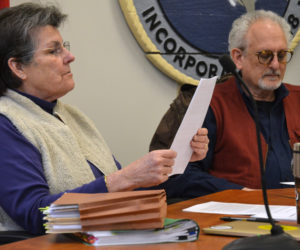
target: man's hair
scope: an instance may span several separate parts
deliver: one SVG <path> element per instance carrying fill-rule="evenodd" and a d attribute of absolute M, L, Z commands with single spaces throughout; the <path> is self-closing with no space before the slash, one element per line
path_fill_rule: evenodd
<path fill-rule="evenodd" d="M 256 10 L 258 11 L 249 12 L 241 16 L 233 22 L 231 30 L 229 34 L 228 42 L 229 44 L 229 53 L 234 48 L 244 49 L 243 50 L 247 49 L 247 44 L 246 35 L 248 31 L 252 24 L 259 20 L 270 20 L 279 25 L 283 31 L 285 35 L 288 46 L 291 41 L 292 36 L 290 30 L 290 26 L 285 20 L 285 19 L 270 11 L 260 10 Z"/>
<path fill-rule="evenodd" d="M 2 9 L 0 12 L 0 97 L 4 94 L 7 88 L 17 88 L 21 86 L 22 82 L 9 68 L 8 63 L 9 58 L 15 58 L 16 61 L 27 66 L 32 60 L 36 47 L 35 41 L 34 39 L 35 33 L 40 28 L 49 25 L 57 28 L 64 22 L 68 15 L 63 14 L 56 6 L 36 4 L 37 3 L 25 3 L 13 7 Z"/>

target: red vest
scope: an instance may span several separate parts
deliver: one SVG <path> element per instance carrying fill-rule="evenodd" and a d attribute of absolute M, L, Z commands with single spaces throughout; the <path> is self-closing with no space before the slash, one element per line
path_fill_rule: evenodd
<path fill-rule="evenodd" d="M 212 100 L 210 105 L 215 115 L 217 127 L 216 144 L 214 151 L 214 157 L 210 173 L 217 177 L 224 178 L 231 182 L 236 183 L 249 188 L 261 188 L 259 162 L 256 135 L 256 130 L 254 121 L 249 112 L 236 85 L 235 78 L 232 78 L 224 83 L 217 84 L 215 88 Z M 286 84 L 285 85 L 290 92 L 288 96 L 283 99 L 283 103 L 291 147 L 296 142 L 300 142 L 300 87 Z M 265 163 L 268 147 L 261 133 L 261 138 L 264 162 Z"/>

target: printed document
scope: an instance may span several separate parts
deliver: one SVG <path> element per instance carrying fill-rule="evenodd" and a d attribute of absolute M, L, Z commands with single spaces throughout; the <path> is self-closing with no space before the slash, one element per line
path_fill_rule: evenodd
<path fill-rule="evenodd" d="M 210 213 L 217 214 L 240 215 L 249 215 L 256 218 L 268 218 L 265 209 L 265 205 L 249 204 L 238 203 L 216 202 L 213 201 L 200 204 L 198 204 L 182 210 L 186 212 Z M 283 220 L 288 221 L 296 221 L 297 215 L 296 206 L 269 205 L 272 217 L 272 218 L 279 221 Z"/>
<path fill-rule="evenodd" d="M 193 137 L 196 133 L 199 128 L 201 128 L 208 109 L 215 85 L 216 81 L 218 77 L 216 76 L 209 79 L 201 79 L 191 101 L 184 117 L 178 130 L 176 134 L 173 142 L 170 148 L 177 152 L 177 156 L 175 160 L 175 164 L 173 167 L 173 172 L 169 175 L 179 174 L 183 173 L 191 157 L 193 152 L 191 148 L 190 143 Z"/>

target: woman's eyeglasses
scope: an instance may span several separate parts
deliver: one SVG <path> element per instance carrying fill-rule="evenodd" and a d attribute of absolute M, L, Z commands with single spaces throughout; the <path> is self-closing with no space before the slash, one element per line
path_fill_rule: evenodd
<path fill-rule="evenodd" d="M 53 43 L 53 47 L 43 49 L 43 51 L 48 52 L 46 53 L 52 54 L 57 56 L 61 56 L 63 54 L 64 50 L 65 49 L 69 51 L 70 51 L 70 42 L 68 41 L 64 41 L 63 44 L 59 43 L 60 42 L 55 42 Z"/>
<path fill-rule="evenodd" d="M 63 47 L 67 49 L 69 52 L 70 50 L 70 42 L 68 41 L 64 41 L 63 43 Z"/>

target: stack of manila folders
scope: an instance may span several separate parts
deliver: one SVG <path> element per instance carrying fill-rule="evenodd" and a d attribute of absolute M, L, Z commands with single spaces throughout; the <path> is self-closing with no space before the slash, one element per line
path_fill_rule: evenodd
<path fill-rule="evenodd" d="M 194 241 L 198 239 L 199 229 L 197 223 L 192 220 L 186 219 L 172 219 L 166 218 L 167 208 L 165 190 L 143 190 L 141 191 L 135 191 L 93 194 L 79 193 L 66 193 L 48 207 L 40 209 L 44 214 L 46 233 L 66 233 L 88 244 L 96 246 L 141 244 L 169 242 L 177 242 Z"/>

